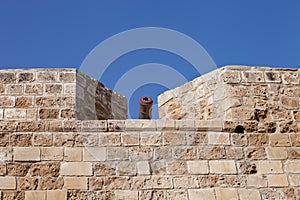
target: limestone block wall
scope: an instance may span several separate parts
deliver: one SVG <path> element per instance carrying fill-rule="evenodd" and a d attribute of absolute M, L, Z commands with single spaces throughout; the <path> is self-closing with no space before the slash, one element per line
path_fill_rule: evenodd
<path fill-rule="evenodd" d="M 259 122 L 259 129 L 266 129 L 266 131 L 274 131 L 276 127 L 274 122 L 283 122 L 282 126 L 290 127 L 292 130 L 295 125 L 294 121 L 299 121 L 300 105 L 300 69 L 273 68 L 265 67 L 227 66 L 204 75 L 182 86 L 166 92 L 158 97 L 159 113 L 161 119 L 186 119 L 209 120 L 228 120 L 237 121 L 254 120 Z"/>
<path fill-rule="evenodd" d="M 26 69 L 4 70 L 0 70 L 0 120 L 8 121 L 23 120 L 33 121 L 62 120 L 77 119 L 84 120 L 107 119 L 127 119 L 127 101 L 124 97 L 106 88 L 99 82 L 74 69 L 57 69 L 53 68 L 49 69 L 44 68 L 42 69 Z"/>
<path fill-rule="evenodd" d="M 64 122 L 61 127 L 43 127 L 38 130 L 27 121 L 11 123 L 0 122 L 0 200 L 17 199 L 35 200 L 50 199 L 138 199 L 142 200 L 153 199 L 178 199 L 182 200 L 211 199 L 221 200 L 234 199 L 300 199 L 300 130 L 291 130 L 287 132 L 277 133 L 258 132 L 253 124 L 258 122 L 249 122 L 242 124 L 245 128 L 244 132 L 235 133 L 236 125 L 230 122 L 210 121 L 188 120 L 96 120 L 94 121 L 82 121 Z"/>

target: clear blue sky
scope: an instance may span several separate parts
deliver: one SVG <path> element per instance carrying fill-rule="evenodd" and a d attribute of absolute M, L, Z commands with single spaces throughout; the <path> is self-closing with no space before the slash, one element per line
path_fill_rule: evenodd
<path fill-rule="evenodd" d="M 188 1 L 161 0 L 147 1 L 140 0 L 80 1 L 70 0 L 60 1 L 56 0 L 48 1 L 29 0 L 23 1 L 8 1 L 0 0 L 0 68 L 60 67 L 72 67 L 79 68 L 84 59 L 93 48 L 109 37 L 126 30 L 141 27 L 162 27 L 172 29 L 188 35 L 202 45 L 214 60 L 218 67 L 229 64 L 258 65 L 265 65 L 277 67 L 299 67 L 300 59 L 300 1 L 295 0 L 285 1 L 278 0 L 226 1 L 202 1 L 198 0 Z M 113 88 L 118 78 L 127 71 L 137 65 L 153 62 L 160 63 L 176 68 L 180 71 L 180 67 L 190 65 L 176 55 L 158 50 L 145 49 L 133 52 L 121 57 L 114 62 L 108 70 L 105 76 L 101 79 L 108 87 Z M 155 99 L 156 95 L 167 89 L 157 84 L 148 84 L 139 88 L 130 99 L 130 112 L 133 117 L 137 117 L 137 98 L 142 95 L 150 95 Z M 190 81 L 199 75 L 192 69 L 181 70 Z"/>

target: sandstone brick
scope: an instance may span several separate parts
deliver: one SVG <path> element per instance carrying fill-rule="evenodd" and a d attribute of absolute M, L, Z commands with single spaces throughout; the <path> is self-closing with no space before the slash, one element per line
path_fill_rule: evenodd
<path fill-rule="evenodd" d="M 236 165 L 235 167 L 235 162 L 232 160 L 221 161 L 219 160 L 216 161 L 212 160 L 213 161 L 209 161 L 210 172 L 213 173 L 231 174 L 236 174 L 237 172 Z"/>
<path fill-rule="evenodd" d="M 165 120 L 160 119 L 156 121 L 157 129 L 159 131 L 164 131 L 175 130 L 175 120 L 171 120 L 163 119 Z"/>
<path fill-rule="evenodd" d="M 144 160 L 150 160 L 153 156 L 153 149 L 151 147 L 143 146 L 136 146 L 138 147 L 133 147 L 129 148 L 129 156 L 130 160 L 135 160 L 139 161 Z M 122 154 L 120 153 L 122 159 L 127 159 L 127 149 L 126 151 L 124 150 Z M 112 151 L 113 158 L 116 159 L 115 157 Z M 118 149 L 115 150 L 118 151 Z M 107 157 L 110 158 L 110 156 Z"/>
<path fill-rule="evenodd" d="M 260 188 L 267 187 L 267 177 L 264 175 L 249 175 L 247 178 L 247 186 L 250 187 Z"/>
<path fill-rule="evenodd" d="M 249 145 L 252 146 L 264 146 L 268 144 L 269 140 L 268 134 L 249 134 Z"/>
<path fill-rule="evenodd" d="M 4 114 L 4 119 L 11 120 L 26 119 L 26 110 L 24 109 L 5 109 Z"/>
<path fill-rule="evenodd" d="M 125 123 L 125 127 L 126 131 L 156 131 L 156 121 L 154 120 L 126 120 Z"/>
<path fill-rule="evenodd" d="M 74 146 L 75 142 L 75 134 L 73 133 L 55 133 L 53 136 L 53 142 L 54 146 L 65 146 L 70 147 Z"/>
<path fill-rule="evenodd" d="M 99 145 L 104 146 L 120 146 L 121 144 L 121 133 L 113 133 L 107 132 L 109 133 L 100 133 L 99 136 Z"/>
<path fill-rule="evenodd" d="M 2 109 L 0 109 L 0 120 L 3 120 L 4 115 L 3 117 L 4 113 L 4 110 Z"/>
<path fill-rule="evenodd" d="M 61 109 L 60 114 L 60 118 L 69 119 L 71 119 L 75 118 L 75 111 L 72 109 Z"/>
<path fill-rule="evenodd" d="M 41 177 L 39 180 L 39 189 L 44 190 L 53 190 L 62 189 L 63 185 L 63 178 L 61 177 Z"/>
<path fill-rule="evenodd" d="M 280 100 L 282 106 L 287 109 L 298 109 L 299 107 L 299 102 L 298 98 L 294 97 L 288 97 L 282 96 L 281 98 L 281 102 Z"/>
<path fill-rule="evenodd" d="M 36 83 L 38 84 L 29 84 L 25 85 L 25 94 L 32 94 L 39 95 L 43 94 L 43 84 Z"/>
<path fill-rule="evenodd" d="M 84 190 L 88 189 L 88 179 L 85 177 L 64 177 L 64 188 L 67 189 L 69 189 Z"/>
<path fill-rule="evenodd" d="M 187 169 L 189 174 L 207 174 L 209 173 L 208 162 L 209 161 L 196 160 L 194 161 L 187 161 Z"/>
<path fill-rule="evenodd" d="M 41 160 L 40 155 L 40 149 L 36 147 L 14 147 L 13 150 L 14 160 L 17 161 L 39 161 Z"/>
<path fill-rule="evenodd" d="M 121 161 L 116 164 L 116 171 L 118 176 L 122 176 L 126 175 L 130 176 L 138 174 L 137 173 L 136 164 L 134 162 L 130 161 Z"/>
<path fill-rule="evenodd" d="M 43 147 L 45 148 L 41 148 L 41 160 L 63 160 L 63 148 L 61 147 Z"/>
<path fill-rule="evenodd" d="M 59 115 L 59 109 L 40 109 L 39 112 L 39 118 L 42 119 L 58 119 Z"/>
<path fill-rule="evenodd" d="M 64 150 L 64 160 L 67 161 L 82 161 L 82 148 L 78 148 L 72 147 L 73 148 L 66 147 Z"/>
<path fill-rule="evenodd" d="M 129 178 L 125 176 L 112 176 L 108 177 L 104 177 L 103 180 L 103 189 L 106 190 L 116 190 L 120 189 L 121 190 L 125 190 L 130 188 Z"/>
<path fill-rule="evenodd" d="M 167 191 L 167 199 L 180 200 L 188 200 L 188 198 L 187 191 L 185 190 L 171 190 Z"/>
<path fill-rule="evenodd" d="M 66 85 L 66 82 L 63 86 L 63 93 L 66 95 L 74 95 L 76 92 L 76 84 L 74 83 L 67 83 Z"/>
<path fill-rule="evenodd" d="M 109 162 L 98 162 L 93 165 L 94 173 L 97 176 L 109 176 L 116 175 L 115 170 L 116 172 L 116 168 L 115 163 Z"/>
<path fill-rule="evenodd" d="M 186 163 L 185 161 L 174 160 L 176 161 L 170 161 L 166 162 L 166 169 L 168 174 L 181 175 L 186 173 L 187 172 L 187 168 Z"/>
<path fill-rule="evenodd" d="M 0 189 L 3 190 L 12 190 L 16 189 L 16 179 L 15 177 L 11 177 L 7 176 L 8 177 L 0 177 Z"/>
<path fill-rule="evenodd" d="M 138 199 L 138 191 L 126 190 L 119 190 L 115 191 L 115 199 L 118 200 L 134 200 Z"/>
<path fill-rule="evenodd" d="M 300 159 L 300 148 L 298 147 L 294 147 L 292 148 L 288 148 L 287 152 L 289 160 L 290 159 Z"/>
<path fill-rule="evenodd" d="M 248 71 L 244 71 L 246 72 L 242 72 L 242 82 L 249 82 L 256 83 L 260 83 L 265 81 L 264 78 L 263 74 L 264 73 L 260 72 L 255 71 L 257 72 Z"/>
<path fill-rule="evenodd" d="M 122 133 L 121 136 L 121 141 L 124 146 L 135 146 L 139 145 L 139 133 L 133 132 L 125 132 L 127 133 Z"/>
<path fill-rule="evenodd" d="M 0 75 L 0 83 L 5 83 L 3 84 L 11 83 L 15 83 L 16 78 L 14 73 L 8 72 L 1 72 Z"/>
<path fill-rule="evenodd" d="M 53 71 L 39 71 L 41 72 L 37 72 L 36 77 L 37 75 L 37 81 L 42 82 L 56 82 L 57 80 L 57 72 Z"/>
<path fill-rule="evenodd" d="M 243 147 L 226 147 L 226 157 L 227 159 L 238 160 L 243 159 L 244 157 Z"/>
<path fill-rule="evenodd" d="M 38 200 L 36 199 L 42 200 L 46 200 L 46 191 L 25 191 L 25 200 Z"/>
<path fill-rule="evenodd" d="M 6 163 L 5 163 L 1 161 L 0 162 L 0 176 L 2 176 L 6 175 Z"/>
<path fill-rule="evenodd" d="M 155 175 L 157 175 L 162 174 L 160 175 L 166 174 L 166 161 L 164 160 L 156 160 L 158 161 L 154 161 L 150 163 L 151 169 L 151 173 Z"/>
<path fill-rule="evenodd" d="M 97 132 L 103 132 L 107 131 L 107 124 L 106 120 L 86 120 L 88 121 L 83 121 L 82 124 L 82 131 Z"/>
<path fill-rule="evenodd" d="M 13 153 L 13 152 L 12 148 L 8 147 L 0 147 L 0 160 L 3 161 L 12 161 Z"/>
<path fill-rule="evenodd" d="M 125 131 L 125 120 L 107 120 L 107 123 L 108 131 L 111 132 Z"/>
<path fill-rule="evenodd" d="M 32 134 L 30 133 L 14 133 L 10 135 L 10 140 L 11 146 L 15 146 L 24 147 L 32 146 Z"/>
<path fill-rule="evenodd" d="M 252 109 L 245 107 L 235 107 L 237 108 L 232 108 L 226 111 L 225 116 L 226 119 L 231 120 L 253 120 L 255 117 L 253 109 Z"/>
<path fill-rule="evenodd" d="M 270 71 L 266 71 L 265 73 L 264 71 L 265 77 L 266 82 L 280 83 L 281 81 L 281 73 L 277 72 Z"/>
<path fill-rule="evenodd" d="M 148 179 L 146 179 L 145 186 L 148 189 L 169 189 L 173 188 L 172 180 L 171 177 L 165 176 L 152 176 Z"/>
<path fill-rule="evenodd" d="M 168 145 L 182 145 L 186 144 L 186 142 L 185 133 L 183 132 L 163 132 L 163 144 Z"/>
<path fill-rule="evenodd" d="M 150 166 L 148 161 L 141 161 L 136 163 L 137 167 L 136 165 L 137 169 L 137 173 L 141 175 L 149 175 L 151 172 Z"/>
<path fill-rule="evenodd" d="M 190 145 L 207 144 L 208 140 L 207 142 L 207 133 L 203 132 L 188 132 L 186 138 L 188 146 L 189 145 Z"/>
<path fill-rule="evenodd" d="M 298 186 L 299 188 L 300 184 L 300 174 L 290 174 L 289 177 L 289 182 L 291 186 Z"/>
<path fill-rule="evenodd" d="M 90 147 L 95 146 L 98 144 L 98 134 L 96 133 L 78 133 L 80 134 L 76 134 L 75 141 L 75 145 L 78 146 Z"/>
<path fill-rule="evenodd" d="M 35 74 L 30 72 L 20 72 L 22 73 L 17 73 L 17 82 L 20 83 L 33 82 L 35 77 Z"/>
<path fill-rule="evenodd" d="M 21 121 L 23 122 L 18 122 L 17 131 L 20 132 L 30 132 L 28 131 L 32 132 L 43 131 L 45 130 L 45 126 L 44 122 L 40 121 Z"/>
<path fill-rule="evenodd" d="M 218 144 L 219 145 L 230 145 L 230 143 L 229 134 L 227 133 L 222 133 L 212 132 L 208 134 L 208 143 L 214 145 Z"/>
<path fill-rule="evenodd" d="M 16 102 L 15 107 L 18 108 L 28 108 L 33 107 L 33 97 L 26 97 L 22 96 L 24 97 L 16 97 Z"/>
<path fill-rule="evenodd" d="M 9 146 L 9 133 L 0 133 L 0 146 L 3 147 Z"/>
<path fill-rule="evenodd" d="M 67 200 L 67 190 L 48 190 L 47 193 L 47 200 Z"/>
<path fill-rule="evenodd" d="M 225 148 L 221 146 L 199 146 L 197 149 L 198 155 L 200 159 L 205 159 L 209 160 L 222 159 L 226 157 L 226 155 Z"/>
<path fill-rule="evenodd" d="M 268 186 L 271 187 L 287 187 L 289 185 L 288 182 L 287 176 L 284 174 L 277 174 L 275 175 L 269 175 L 267 176 L 268 182 Z"/>
<path fill-rule="evenodd" d="M 260 174 L 270 174 L 279 173 L 283 173 L 282 169 L 282 165 L 281 161 L 271 161 L 265 160 L 267 161 L 257 161 L 256 164 L 257 168 L 257 172 Z"/>
<path fill-rule="evenodd" d="M 214 189 L 210 188 L 206 188 L 204 189 L 189 189 L 188 192 L 188 196 L 190 200 L 216 200 L 215 196 Z"/>
<path fill-rule="evenodd" d="M 199 187 L 199 183 L 198 182 L 197 176 L 177 176 L 173 178 L 173 182 L 174 188 L 178 189 L 179 188 L 187 189 L 188 188 L 197 188 Z"/>
<path fill-rule="evenodd" d="M 175 123 L 175 128 L 176 130 L 187 131 L 195 131 L 195 121 L 193 120 L 176 120 Z"/>
<path fill-rule="evenodd" d="M 173 150 L 173 158 L 183 160 L 191 160 L 196 159 L 197 155 L 197 149 L 194 147 L 190 147 L 181 146 L 177 147 L 173 147 L 172 152 Z"/>
<path fill-rule="evenodd" d="M 42 132 L 44 133 L 34 133 L 33 136 L 33 145 L 36 146 L 52 146 L 53 142 L 52 141 L 52 133 L 46 133 Z"/>
<path fill-rule="evenodd" d="M 236 146 L 246 146 L 248 141 L 247 140 L 247 136 L 243 134 L 238 133 L 234 133 L 230 135 L 231 137 L 231 145 Z"/>
<path fill-rule="evenodd" d="M 255 189 L 250 189 L 240 188 L 239 190 L 238 188 L 239 198 L 241 200 L 259 200 L 261 199 L 259 190 Z"/>
<path fill-rule="evenodd" d="M 65 162 L 61 164 L 60 173 L 61 175 L 68 176 L 73 176 L 71 175 L 78 176 L 90 176 L 93 174 L 92 169 L 92 163 L 84 162 Z"/>
<path fill-rule="evenodd" d="M 290 173 L 300 173 L 300 161 L 298 160 L 289 160 L 291 161 L 287 161 L 285 164 L 285 172 Z"/>
<path fill-rule="evenodd" d="M 286 147 L 268 147 L 267 149 L 266 147 L 267 154 L 269 159 L 286 159 L 287 157 L 287 151 Z"/>
<path fill-rule="evenodd" d="M 152 145 L 157 146 L 162 144 L 162 139 L 161 132 L 141 132 L 140 135 L 140 144 L 143 145 Z"/>
<path fill-rule="evenodd" d="M 103 179 L 101 178 L 93 178 L 95 177 L 89 179 L 89 185 L 90 189 L 95 190 L 101 190 L 103 186 Z"/>
<path fill-rule="evenodd" d="M 32 164 L 29 171 L 29 174 L 33 177 L 37 176 L 42 177 L 58 177 L 60 174 L 61 163 L 60 162 L 52 161 L 46 161 L 44 162 L 40 162 Z"/>
<path fill-rule="evenodd" d="M 35 98 L 35 103 L 38 107 L 43 108 L 47 108 L 56 106 L 55 100 L 55 96 L 54 95 L 52 96 L 39 96 Z"/>
<path fill-rule="evenodd" d="M 271 134 L 269 135 L 270 145 L 273 146 L 291 146 L 289 136 L 288 134 Z"/>
<path fill-rule="evenodd" d="M 30 165 L 28 163 L 12 162 L 8 162 L 7 165 L 7 174 L 10 176 L 26 176 L 27 173 L 29 169 Z"/>
<path fill-rule="evenodd" d="M 23 191 L 3 191 L 2 194 L 3 200 L 24 200 L 25 198 L 25 192 Z"/>
<path fill-rule="evenodd" d="M 122 147 L 108 147 L 107 150 L 107 160 L 127 160 L 129 155 L 128 150 Z"/>
<path fill-rule="evenodd" d="M 237 200 L 239 199 L 237 189 L 231 188 L 215 188 L 216 198 L 218 200 L 226 199 Z"/>
<path fill-rule="evenodd" d="M 21 190 L 35 190 L 37 188 L 38 184 L 38 180 L 37 178 L 27 177 L 22 177 L 18 179 L 18 185 Z"/>
<path fill-rule="evenodd" d="M 85 147 L 83 150 L 83 161 L 105 161 L 106 159 L 106 148 L 102 147 Z"/>
<path fill-rule="evenodd" d="M 249 147 L 245 149 L 245 155 L 247 159 L 253 160 L 257 160 L 266 159 L 266 155 L 265 148 L 263 147 Z"/>
<path fill-rule="evenodd" d="M 241 81 L 241 77 L 240 72 L 236 71 L 225 71 L 224 73 L 220 74 L 221 80 L 225 83 L 239 83 Z"/>
<path fill-rule="evenodd" d="M 1 96 L 0 99 L 0 107 L 6 108 L 9 107 L 14 107 L 15 105 L 15 97 L 11 96 Z"/>
<path fill-rule="evenodd" d="M 284 84 L 299 84 L 299 82 L 298 73 L 296 72 L 290 71 L 288 72 L 284 72 L 282 75 L 282 79 Z"/>
<path fill-rule="evenodd" d="M 11 85 L 7 85 L 6 88 L 6 92 L 7 94 L 11 94 L 22 95 L 24 90 L 23 85 L 19 84 L 13 84 Z"/>

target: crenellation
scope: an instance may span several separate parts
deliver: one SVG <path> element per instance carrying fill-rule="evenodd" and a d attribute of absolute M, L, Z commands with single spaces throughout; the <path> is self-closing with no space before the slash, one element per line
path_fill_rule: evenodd
<path fill-rule="evenodd" d="M 227 66 L 202 76 L 180 87 L 166 92 L 158 97 L 160 120 L 145 120 L 127 119 L 127 103 L 124 97 L 106 88 L 102 84 L 74 69 L 58 69 L 0 70 L 0 199 L 47 199 L 178 199 L 182 200 L 187 199 L 296 199 L 300 194 L 299 186 L 300 174 L 300 125 L 299 82 L 300 70 L 263 67 Z"/>

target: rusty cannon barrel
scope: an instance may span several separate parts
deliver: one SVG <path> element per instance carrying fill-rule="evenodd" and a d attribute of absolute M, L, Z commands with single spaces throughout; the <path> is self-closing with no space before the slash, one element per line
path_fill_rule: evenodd
<path fill-rule="evenodd" d="M 151 119 L 152 117 L 152 107 L 153 101 L 150 97 L 144 96 L 139 99 L 139 119 Z"/>

